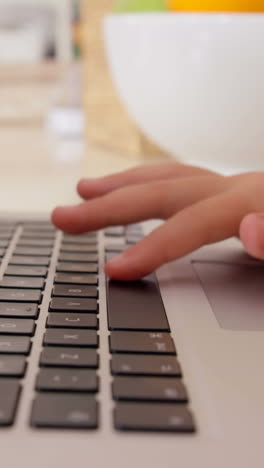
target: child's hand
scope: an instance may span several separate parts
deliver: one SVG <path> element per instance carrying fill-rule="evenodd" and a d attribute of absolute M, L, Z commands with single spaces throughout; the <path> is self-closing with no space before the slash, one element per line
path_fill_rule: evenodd
<path fill-rule="evenodd" d="M 52 220 L 56 226 L 69 233 L 79 233 L 100 229 L 107 226 L 133 223 L 149 219 L 162 219 L 166 221 L 137 244 L 131 247 L 123 254 L 119 255 L 106 265 L 106 272 L 112 279 L 131 280 L 145 276 L 163 264 L 178 258 L 204 245 L 225 239 L 232 236 L 239 236 L 248 252 L 255 257 L 264 258 L 264 173 L 250 173 L 226 177 L 199 168 L 171 163 L 169 164 L 141 167 L 117 174 L 94 180 L 83 180 L 78 185 L 78 192 L 85 201 L 77 206 L 56 208 L 52 215 Z M 263 212 L 263 215 L 249 214 Z"/>

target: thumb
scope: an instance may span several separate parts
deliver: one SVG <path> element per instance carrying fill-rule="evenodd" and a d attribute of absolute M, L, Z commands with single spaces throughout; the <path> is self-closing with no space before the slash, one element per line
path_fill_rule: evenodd
<path fill-rule="evenodd" d="M 255 214 L 250 214 L 244 217 L 240 225 L 240 238 L 245 248 L 250 255 L 259 259 L 264 260 L 264 213 L 253 213 Z"/>

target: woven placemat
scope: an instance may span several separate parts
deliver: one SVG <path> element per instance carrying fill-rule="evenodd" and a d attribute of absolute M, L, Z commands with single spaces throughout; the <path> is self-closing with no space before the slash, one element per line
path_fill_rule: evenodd
<path fill-rule="evenodd" d="M 87 137 L 91 142 L 117 152 L 126 156 L 158 157 L 159 159 L 169 157 L 161 149 L 147 139 L 132 120 L 117 96 L 115 88 L 112 81 L 107 63 L 102 36 L 102 20 L 103 16 L 111 11 L 113 6 L 113 0 L 83 0 L 82 6 L 83 24 L 83 38 L 85 86 L 84 101 L 87 119 Z"/>

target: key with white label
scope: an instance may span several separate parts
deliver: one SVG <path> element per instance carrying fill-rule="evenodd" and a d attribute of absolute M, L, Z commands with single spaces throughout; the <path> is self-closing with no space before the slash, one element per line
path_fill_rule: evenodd
<path fill-rule="evenodd" d="M 31 341 L 29 337 L 25 336 L 0 336 L 0 355 L 3 354 L 7 355 L 8 354 L 19 354 L 28 355 L 30 351 L 31 347 Z"/>
<path fill-rule="evenodd" d="M 97 254 L 89 253 L 91 254 L 77 253 L 73 253 L 61 252 L 59 256 L 59 261 L 66 262 L 78 262 L 76 263 L 83 262 L 90 262 L 95 263 L 93 262 L 98 262 L 98 256 Z"/>
<path fill-rule="evenodd" d="M 14 276 L 4 276 L 4 277 L 0 282 L 0 287 L 6 288 L 27 289 L 43 289 L 45 284 L 44 278 L 38 278 Z"/>
<path fill-rule="evenodd" d="M 111 371 L 113 375 L 127 375 L 150 376 L 174 376 L 179 377 L 182 375 L 180 365 L 176 357 L 167 355 L 147 355 L 125 354 L 113 354 L 111 361 Z"/>
<path fill-rule="evenodd" d="M 59 369 L 61 368 L 53 369 L 46 369 L 42 368 L 39 373 L 37 377 L 36 384 L 36 389 L 39 391 L 49 391 L 72 392 L 83 392 L 96 393 L 98 390 L 98 378 L 95 370 L 83 369 Z"/>
<path fill-rule="evenodd" d="M 48 271 L 46 267 L 34 266 L 19 266 L 12 265 L 8 266 L 5 272 L 5 275 L 10 276 L 14 276 L 39 277 L 46 277 L 47 275 L 47 271 Z"/>
<path fill-rule="evenodd" d="M 116 400 L 139 401 L 158 401 L 183 403 L 188 401 L 187 393 L 184 385 L 180 379 L 174 378 L 139 377 L 127 377 L 121 376 L 115 378 L 112 386 L 113 398 Z"/>
<path fill-rule="evenodd" d="M 98 290 L 96 286 L 75 286 L 68 284 L 65 284 L 61 285 L 55 285 L 51 295 L 54 297 L 76 297 L 93 298 L 97 298 L 98 296 Z"/>
<path fill-rule="evenodd" d="M 98 278 L 96 275 L 90 274 L 74 274 L 72 275 L 68 273 L 57 273 L 55 277 L 54 284 L 61 284 L 82 285 L 97 285 L 98 283 Z"/>
<path fill-rule="evenodd" d="M 46 267 L 49 266 L 50 261 L 48 257 L 41 256 L 35 257 L 37 256 L 24 256 L 14 255 L 10 260 L 9 264 L 11 265 L 26 266 L 42 266 Z"/>
<path fill-rule="evenodd" d="M 0 317 L 29 318 L 34 318 L 34 319 L 38 318 L 39 312 L 38 304 L 31 303 L 5 302 L 0 302 Z"/>
<path fill-rule="evenodd" d="M 52 249 L 50 248 L 43 248 L 25 247 L 17 247 L 14 252 L 14 255 L 19 256 L 39 256 L 50 257 L 52 253 Z"/>
<path fill-rule="evenodd" d="M 97 368 L 99 362 L 98 355 L 95 349 L 76 348 L 64 347 L 53 347 L 45 347 L 42 352 L 40 358 L 40 366 L 55 367 L 61 367 L 84 368 Z"/>
<path fill-rule="evenodd" d="M 98 273 L 98 264 L 96 263 L 75 263 L 63 262 L 59 262 L 56 270 L 57 272 L 72 273 L 82 273 L 87 274 L 94 273 Z"/>
<path fill-rule="evenodd" d="M 52 345 L 55 346 L 64 346 L 87 347 L 94 347 L 92 348 L 98 347 L 98 336 L 96 330 L 83 330 L 69 329 L 47 329 L 46 333 L 45 333 L 43 342 L 44 346 Z"/>
<path fill-rule="evenodd" d="M 51 300 L 50 307 L 50 311 L 61 311 L 63 312 L 68 311 L 72 311 L 90 313 L 98 313 L 98 305 L 96 299 L 76 298 L 64 298 L 56 297 Z"/>
<path fill-rule="evenodd" d="M 121 402 L 116 405 L 114 412 L 114 423 L 115 429 L 123 431 L 151 431 L 185 433 L 191 433 L 195 432 L 195 423 L 192 414 L 184 405 L 174 404 L 131 403 Z"/>
<path fill-rule="evenodd" d="M 31 426 L 54 428 L 85 429 L 96 429 L 98 426 L 98 415 L 97 402 L 93 396 L 81 395 L 76 395 L 54 394 L 38 394 L 33 403 L 31 419 Z"/>
<path fill-rule="evenodd" d="M 169 333 L 153 332 L 133 332 L 117 331 L 113 331 L 110 336 L 110 349 L 112 353 L 124 353 L 169 354 L 175 355 L 176 353 L 175 346 L 172 338 Z"/>
<path fill-rule="evenodd" d="M 22 289 L 6 288 L 0 288 L 0 301 L 23 302 L 27 302 L 40 303 L 42 298 L 42 295 L 41 290 Z"/>
<path fill-rule="evenodd" d="M 86 245 L 88 244 L 82 245 L 77 243 L 75 244 L 62 243 L 61 246 L 61 252 L 74 253 L 85 253 L 83 254 L 90 253 L 98 253 L 98 248 L 96 244 L 92 245 L 93 244 Z"/>
<path fill-rule="evenodd" d="M 0 335 L 22 335 L 33 336 L 34 334 L 35 328 L 35 324 L 34 320 L 28 319 L 18 319 L 0 318 Z"/>
<path fill-rule="evenodd" d="M 68 235 L 63 237 L 63 244 L 73 244 L 86 245 L 84 246 L 91 245 L 97 245 L 97 241 L 96 237 L 89 236 L 81 238 L 78 235 L 77 239 L 76 236 L 72 236 Z"/>
<path fill-rule="evenodd" d="M 49 328 L 71 328 L 98 329 L 99 325 L 99 320 L 95 314 L 87 314 L 79 313 L 81 314 L 73 313 L 67 313 L 53 312 L 49 313 L 46 326 Z"/>

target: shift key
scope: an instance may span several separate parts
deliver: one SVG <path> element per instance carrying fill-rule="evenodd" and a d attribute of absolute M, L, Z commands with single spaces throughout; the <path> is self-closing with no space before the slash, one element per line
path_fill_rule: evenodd
<path fill-rule="evenodd" d="M 157 286 L 155 276 L 151 275 L 144 280 L 132 282 L 121 282 L 109 281 L 107 291 L 108 321 L 110 330 L 126 330 L 159 331 L 170 331 L 166 314 L 159 290 Z"/>

